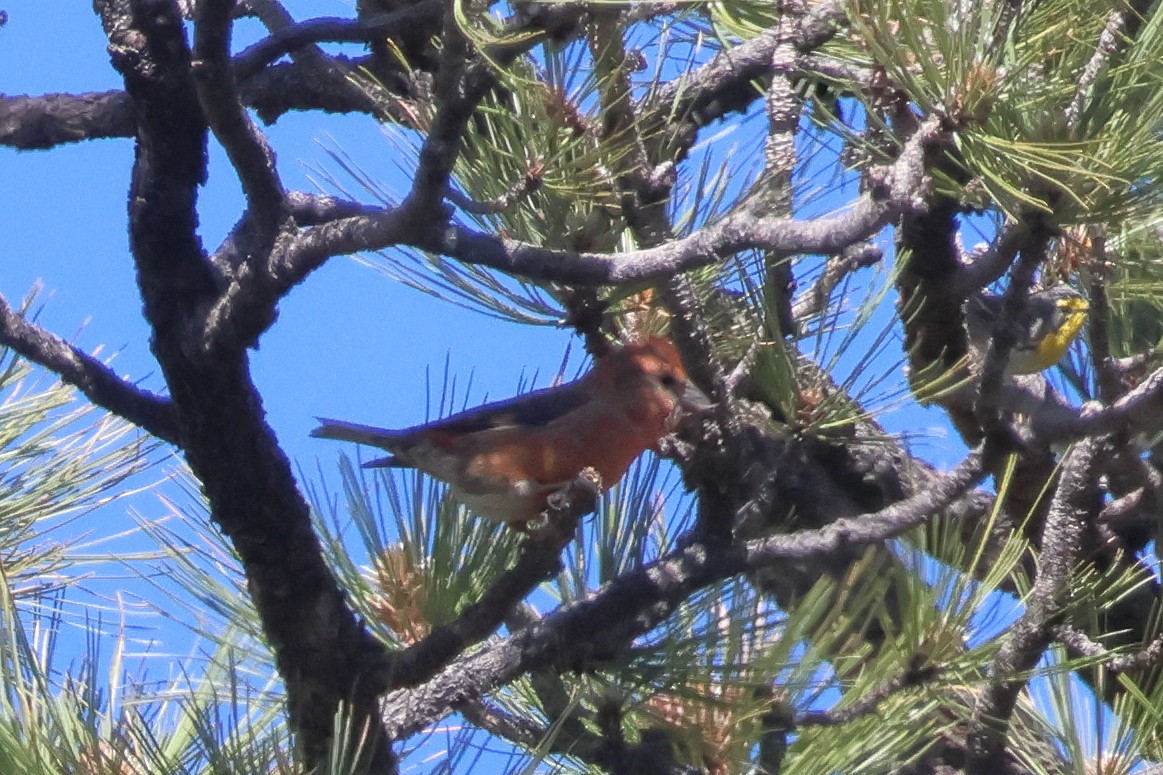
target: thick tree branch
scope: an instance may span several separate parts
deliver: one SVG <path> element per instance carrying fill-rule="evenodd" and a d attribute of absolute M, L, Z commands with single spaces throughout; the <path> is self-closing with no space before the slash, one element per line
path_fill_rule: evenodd
<path fill-rule="evenodd" d="M 327 18 L 316 18 L 288 25 L 272 32 L 269 36 L 245 49 L 234 57 L 235 75 L 241 81 L 258 73 L 266 66 L 287 54 L 291 54 L 304 47 L 326 42 L 337 43 L 370 42 L 386 38 L 401 39 L 432 35 L 439 29 L 438 25 L 443 16 L 443 4 L 434 0 L 423 0 L 399 10 L 369 19 Z"/>
<path fill-rule="evenodd" d="M 1098 493 L 1094 464 L 1103 442 L 1089 437 L 1075 445 L 1064 459 L 1060 478 L 1044 525 L 1037 575 L 1023 614 L 1012 627 L 991 668 L 991 681 L 979 698 L 975 710 L 975 728 L 969 739 L 969 759 L 965 770 L 972 775 L 988 775 L 998 772 L 1005 757 L 1009 724 L 1020 693 L 1029 681 L 1030 673 L 1051 641 L 1050 627 L 1055 617 L 1061 614 L 1069 598 L 1069 580 L 1080 555 L 1086 525 L 1097 513 L 1102 500 Z"/>
<path fill-rule="evenodd" d="M 275 167 L 274 155 L 262 134 L 255 127 L 240 102 L 230 57 L 233 0 L 204 0 L 199 3 L 195 28 L 193 71 L 200 104 L 210 128 L 226 152 L 241 182 L 254 229 L 251 248 L 256 256 L 265 256 L 269 251 L 286 213 L 283 188 Z"/>
<path fill-rule="evenodd" d="M 96 93 L 68 94 L 48 94 L 36 96 L 0 96 L 0 145 L 23 150 L 46 149 L 68 143 L 100 138 L 119 137 L 131 137 L 134 129 L 132 111 L 128 95 L 121 90 Z"/>
<path fill-rule="evenodd" d="M 0 296 L 0 343 L 60 376 L 62 380 L 78 388 L 90 401 L 127 420 L 160 439 L 176 445 L 180 445 L 177 422 L 172 402 L 168 399 L 138 388 L 122 379 L 109 367 L 70 344 L 27 320 L 17 313 Z"/>
<path fill-rule="evenodd" d="M 987 434 L 996 429 L 996 424 L 1000 418 L 1000 400 L 1007 362 L 1022 333 L 1018 329 L 1018 321 L 1026 303 L 1035 272 L 1043 259 L 1049 236 L 1043 232 L 1033 237 L 1022 248 L 1020 257 L 1011 274 L 1010 281 L 1003 296 L 1001 313 L 993 325 L 980 378 L 976 411 L 978 421 Z"/>
<path fill-rule="evenodd" d="M 935 120 L 926 123 L 906 144 L 899 159 L 878 176 L 882 182 L 860 197 L 846 214 L 805 221 L 767 216 L 747 206 L 688 236 L 656 247 L 616 254 L 584 253 L 540 247 L 478 232 L 460 225 L 439 225 L 421 234 L 401 233 L 395 209 L 387 209 L 379 215 L 351 218 L 306 230 L 290 247 L 285 258 L 288 281 L 296 282 L 331 256 L 365 250 L 377 250 L 401 243 L 511 274 L 537 280 L 586 285 L 617 284 L 659 278 L 714 263 L 745 249 L 760 248 L 782 253 L 834 253 L 873 234 L 902 213 L 922 205 L 925 180 L 924 149 L 939 141 L 942 135 Z"/>

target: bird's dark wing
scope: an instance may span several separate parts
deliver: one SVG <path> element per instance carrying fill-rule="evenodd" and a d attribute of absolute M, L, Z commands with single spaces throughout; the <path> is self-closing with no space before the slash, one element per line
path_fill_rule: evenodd
<path fill-rule="evenodd" d="M 378 458 L 364 463 L 360 466 L 365 469 L 386 468 L 412 468 L 413 465 L 395 455 L 386 457 Z"/>
<path fill-rule="evenodd" d="M 496 428 L 517 426 L 528 427 L 538 427 L 543 426 L 584 405 L 589 399 L 588 394 L 574 384 L 542 389 L 500 401 L 485 404 L 480 406 L 425 425 L 425 429 L 463 433 L 469 433 Z"/>

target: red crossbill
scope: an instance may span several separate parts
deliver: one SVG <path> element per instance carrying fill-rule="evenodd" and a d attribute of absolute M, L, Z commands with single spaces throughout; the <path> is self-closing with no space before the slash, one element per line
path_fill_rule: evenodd
<path fill-rule="evenodd" d="M 535 521 L 547 507 L 547 497 L 572 482 L 585 467 L 596 470 L 605 489 L 621 479 L 633 461 L 647 449 L 656 449 L 661 439 L 674 430 L 683 412 L 696 412 L 710 407 L 709 399 L 691 383 L 672 342 L 658 337 L 616 349 L 598 359 L 592 369 L 575 381 L 491 403 L 426 424 L 393 430 L 320 418 L 321 426 L 311 433 L 316 437 L 358 442 L 388 450 L 393 456 L 366 463 L 364 467 L 414 467 L 449 484 L 454 496 L 477 515 L 512 523 Z"/>

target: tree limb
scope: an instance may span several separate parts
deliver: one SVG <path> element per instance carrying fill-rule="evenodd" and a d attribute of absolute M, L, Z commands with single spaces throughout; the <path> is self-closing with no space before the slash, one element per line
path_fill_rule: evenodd
<path fill-rule="evenodd" d="M 123 90 L 106 92 L 74 94 L 47 94 L 35 96 L 0 96 L 0 144 L 21 150 L 48 149 L 59 145 L 91 139 L 132 136 L 134 127 L 129 97 Z"/>
<path fill-rule="evenodd" d="M 1067 624 L 1059 624 L 1050 628 L 1051 635 L 1074 652 L 1099 659 L 1103 667 L 1114 673 L 1146 669 L 1157 665 L 1163 657 L 1163 634 L 1157 636 L 1144 648 L 1128 653 L 1114 652 L 1097 643 L 1081 630 Z"/>
<path fill-rule="evenodd" d="M 942 136 L 936 121 L 929 121 L 908 141 L 898 160 L 883 171 L 880 184 L 863 194 L 846 214 L 804 221 L 766 216 L 746 204 L 732 214 L 681 239 L 655 247 L 616 254 L 588 253 L 546 248 L 482 233 L 454 223 L 437 225 L 420 234 L 401 233 L 396 208 L 387 208 L 378 215 L 350 218 L 307 230 L 297 238 L 284 257 L 288 279 L 292 284 L 333 255 L 406 244 L 463 261 L 535 280 L 584 285 L 608 285 L 653 279 L 711 264 L 745 249 L 758 248 L 785 253 L 834 253 L 872 234 L 904 212 L 918 206 L 925 180 L 924 151 Z"/>
<path fill-rule="evenodd" d="M 262 134 L 257 131 L 240 102 L 230 56 L 233 0 L 203 0 L 198 6 L 194 43 L 193 59 L 191 65 L 200 105 L 211 130 L 224 149 L 240 180 L 247 203 L 253 229 L 251 249 L 254 255 L 265 256 L 271 248 L 281 223 L 286 216 L 283 187 L 275 167 L 274 155 Z"/>
<path fill-rule="evenodd" d="M 993 661 L 990 683 L 979 697 L 974 712 L 974 729 L 969 738 L 967 772 L 971 775 L 987 775 L 998 772 L 1005 755 L 1009 723 L 1019 695 L 1029 681 L 1030 673 L 1051 641 L 1050 626 L 1066 605 L 1069 595 L 1068 582 L 1080 555 L 1085 526 L 1097 513 L 1101 500 L 1097 490 L 1093 464 L 1104 442 L 1091 438 L 1078 442 L 1065 457 L 1057 487 L 1049 509 L 1043 530 L 1037 575 L 1024 612 L 1012 626 L 1009 634 Z"/>
<path fill-rule="evenodd" d="M 407 36 L 430 36 L 436 32 L 444 10 L 442 4 L 433 0 L 423 0 L 396 11 L 368 19 L 330 18 L 315 18 L 292 24 L 274 31 L 270 35 L 245 49 L 234 57 L 235 75 L 241 81 L 255 75 L 272 62 L 303 47 L 324 42 L 340 43 L 369 42 L 386 38 L 401 39 Z"/>
<path fill-rule="evenodd" d="M 140 427 L 158 438 L 180 447 L 181 443 L 174 407 L 169 399 L 138 388 L 122 379 L 109 367 L 53 334 L 30 322 L 17 313 L 0 296 L 0 343 L 56 374 L 64 381 L 76 387 L 92 402 Z"/>

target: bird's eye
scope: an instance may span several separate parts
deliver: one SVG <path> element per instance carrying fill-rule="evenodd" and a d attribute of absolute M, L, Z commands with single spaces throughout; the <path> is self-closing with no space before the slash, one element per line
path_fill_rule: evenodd
<path fill-rule="evenodd" d="M 668 373 L 661 376 L 660 381 L 663 386 L 669 388 L 674 388 L 678 383 L 678 379 L 672 374 Z"/>

